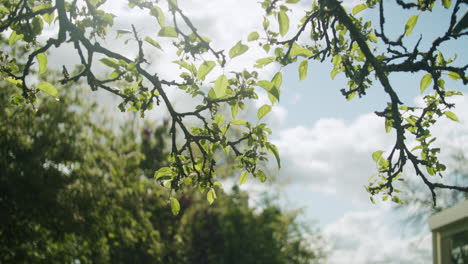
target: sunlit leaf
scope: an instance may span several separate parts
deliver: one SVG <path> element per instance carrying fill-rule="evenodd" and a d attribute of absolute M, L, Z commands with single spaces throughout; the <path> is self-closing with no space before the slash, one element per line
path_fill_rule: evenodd
<path fill-rule="evenodd" d="M 8 42 L 11 47 L 16 41 L 23 39 L 24 35 L 22 34 L 17 34 L 16 31 L 12 31 L 12 33 L 10 35 Z"/>
<path fill-rule="evenodd" d="M 105 65 L 112 68 L 117 69 L 119 68 L 119 64 L 117 60 L 110 58 L 105 58 L 98 60 Z"/>
<path fill-rule="evenodd" d="M 201 80 L 204 80 L 207 74 L 215 67 L 216 63 L 213 61 L 204 61 L 200 66 L 197 72 L 197 78 Z"/>
<path fill-rule="evenodd" d="M 179 202 L 176 198 L 172 197 L 171 196 L 170 202 L 171 206 L 171 210 L 173 214 L 174 215 L 178 215 L 178 214 L 180 210 L 180 206 Z"/>
<path fill-rule="evenodd" d="M 248 41 L 254 41 L 258 39 L 259 38 L 259 34 L 256 32 L 251 32 L 248 36 Z"/>
<path fill-rule="evenodd" d="M 312 51 L 309 50 L 305 48 L 300 47 L 300 46 L 295 43 L 293 43 L 290 53 L 290 56 L 293 57 L 298 56 L 309 57 L 313 55 Z"/>
<path fill-rule="evenodd" d="M 267 147 L 270 153 L 272 153 L 275 157 L 277 162 L 278 168 L 281 168 L 281 164 L 279 152 L 277 148 L 274 144 L 269 143 L 268 142 Z"/>
<path fill-rule="evenodd" d="M 48 94 L 53 97 L 57 97 L 58 93 L 58 91 L 51 83 L 47 82 L 42 82 L 38 85 L 38 89 Z"/>
<path fill-rule="evenodd" d="M 442 0 L 442 5 L 446 8 L 450 8 L 452 1 L 450 0 Z"/>
<path fill-rule="evenodd" d="M 417 15 L 412 15 L 407 21 L 405 25 L 405 35 L 408 36 L 411 34 L 414 28 L 417 23 L 419 16 Z"/>
<path fill-rule="evenodd" d="M 358 4 L 360 5 L 356 5 L 352 10 L 352 14 L 355 15 L 364 10 L 368 7 L 366 4 Z"/>
<path fill-rule="evenodd" d="M 155 17 L 157 18 L 158 23 L 162 29 L 163 28 L 165 27 L 165 16 L 163 11 L 157 6 L 153 6 L 151 9 L 150 14 Z"/>
<path fill-rule="evenodd" d="M 214 85 L 214 91 L 215 93 L 217 98 L 223 97 L 226 93 L 226 90 L 228 85 L 228 81 L 226 75 L 222 74 L 224 75 L 219 76 Z"/>
<path fill-rule="evenodd" d="M 248 172 L 242 172 L 239 179 L 239 183 L 240 185 L 244 184 L 247 180 L 248 174 Z"/>
<path fill-rule="evenodd" d="M 456 114 L 450 111 L 445 111 L 444 114 L 446 116 L 450 119 L 454 121 L 459 121 L 459 119 Z"/>
<path fill-rule="evenodd" d="M 378 162 L 382 156 L 382 153 L 383 155 L 384 151 L 380 150 L 378 151 L 373 152 L 372 157 L 375 162 Z"/>
<path fill-rule="evenodd" d="M 144 40 L 153 46 L 161 50 L 162 50 L 162 49 L 159 43 L 150 37 L 148 35 Z"/>
<path fill-rule="evenodd" d="M 304 80 L 307 76 L 308 66 L 308 60 L 305 60 L 301 62 L 298 69 L 299 71 L 299 78 L 300 80 Z"/>
<path fill-rule="evenodd" d="M 420 82 L 420 92 L 423 93 L 425 89 L 429 86 L 432 81 L 432 76 L 429 72 L 428 74 L 424 75 Z"/>
<path fill-rule="evenodd" d="M 167 176 L 172 176 L 172 170 L 168 167 L 163 167 L 161 168 L 154 173 L 154 178 L 157 180 L 162 177 Z"/>
<path fill-rule="evenodd" d="M 257 114 L 259 120 L 261 119 L 272 110 L 272 107 L 270 105 L 264 104 L 266 105 L 261 106 L 258 111 Z"/>
<path fill-rule="evenodd" d="M 285 36 L 289 29 L 289 19 L 288 15 L 287 15 L 285 10 L 281 10 L 278 14 L 278 20 L 280 32 L 281 36 Z"/>
<path fill-rule="evenodd" d="M 210 189 L 207 193 L 207 200 L 211 206 L 212 202 L 213 203 L 216 198 L 216 193 L 214 189 L 215 188 L 210 188 Z"/>
<path fill-rule="evenodd" d="M 45 53 L 40 53 L 36 55 L 36 58 L 38 62 L 39 68 L 39 74 L 46 72 L 47 68 L 48 61 L 47 57 Z"/>
<path fill-rule="evenodd" d="M 165 37 L 176 37 L 178 36 L 177 32 L 174 27 L 168 26 L 164 26 L 166 27 L 162 27 L 158 34 L 158 36 Z"/>
<path fill-rule="evenodd" d="M 233 58 L 238 56 L 246 52 L 249 48 L 248 46 L 243 44 L 239 41 L 235 46 L 230 49 L 229 54 L 230 58 Z"/>

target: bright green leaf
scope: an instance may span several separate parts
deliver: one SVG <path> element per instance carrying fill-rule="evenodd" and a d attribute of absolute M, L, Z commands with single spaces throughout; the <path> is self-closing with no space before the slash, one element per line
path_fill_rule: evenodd
<path fill-rule="evenodd" d="M 237 117 L 235 116 L 237 116 L 239 107 L 238 103 L 236 103 L 231 107 L 232 117 L 233 119 Z"/>
<path fill-rule="evenodd" d="M 157 6 L 153 6 L 151 9 L 150 14 L 155 17 L 156 17 L 159 24 L 161 28 L 164 28 L 165 26 L 165 16 L 163 11 Z"/>
<path fill-rule="evenodd" d="M 298 56 L 309 57 L 313 55 L 313 53 L 309 50 L 305 48 L 300 47 L 300 46 L 295 43 L 293 43 L 290 53 L 290 56 L 293 57 Z"/>
<path fill-rule="evenodd" d="M 258 39 L 259 38 L 259 34 L 256 32 L 251 32 L 248 36 L 248 41 L 254 41 Z"/>
<path fill-rule="evenodd" d="M 23 39 L 24 35 L 22 34 L 17 34 L 16 31 L 12 31 L 12 33 L 10 35 L 8 42 L 11 47 L 16 41 Z"/>
<path fill-rule="evenodd" d="M 454 121 L 459 121 L 459 120 L 456 114 L 450 111 L 445 111 L 444 114 L 446 116 L 450 119 Z"/>
<path fill-rule="evenodd" d="M 180 210 L 180 205 L 177 199 L 172 197 L 171 197 L 170 201 L 171 205 L 171 210 L 173 214 L 174 215 L 178 215 L 178 214 Z"/>
<path fill-rule="evenodd" d="M 216 63 L 213 61 L 204 61 L 200 66 L 197 72 L 197 75 L 198 79 L 203 80 L 204 80 L 207 74 L 215 67 Z"/>
<path fill-rule="evenodd" d="M 452 1 L 450 0 L 442 0 L 442 3 L 445 8 L 450 8 L 451 4 Z"/>
<path fill-rule="evenodd" d="M 144 40 L 153 46 L 161 50 L 162 50 L 162 49 L 159 43 L 150 37 L 148 35 Z"/>
<path fill-rule="evenodd" d="M 55 13 L 53 12 L 49 13 L 47 13 L 42 15 L 42 17 L 46 23 L 50 24 L 49 25 L 53 22 L 55 15 Z"/>
<path fill-rule="evenodd" d="M 460 75 L 458 73 L 454 72 L 449 72 L 448 75 L 451 79 L 456 80 L 461 79 Z"/>
<path fill-rule="evenodd" d="M 380 150 L 378 151 L 373 152 L 372 157 L 375 162 L 378 162 L 379 161 L 381 157 L 384 152 L 385 151 Z"/>
<path fill-rule="evenodd" d="M 243 125 L 247 124 L 247 121 L 243 120 L 232 120 L 230 123 L 234 125 Z"/>
<path fill-rule="evenodd" d="M 420 82 L 420 92 L 423 93 L 426 88 L 431 84 L 432 80 L 432 76 L 429 72 L 428 74 L 424 75 Z"/>
<path fill-rule="evenodd" d="M 411 34 L 418 20 L 419 15 L 412 15 L 407 21 L 405 25 L 405 35 L 408 36 Z"/>
<path fill-rule="evenodd" d="M 256 61 L 257 64 L 253 67 L 260 68 L 261 68 L 275 61 L 276 57 L 272 56 L 273 57 L 268 57 L 260 59 Z"/>
<path fill-rule="evenodd" d="M 48 94 L 53 97 L 57 97 L 58 93 L 57 89 L 53 85 L 48 82 L 42 82 L 38 85 L 38 89 Z"/>
<path fill-rule="evenodd" d="M 299 78 L 300 80 L 304 80 L 307 76 L 308 66 L 308 60 L 305 60 L 301 62 L 298 69 L 299 71 Z"/>
<path fill-rule="evenodd" d="M 45 53 L 40 53 L 36 55 L 36 58 L 38 62 L 39 68 L 39 74 L 45 73 L 47 69 L 47 65 L 48 61 L 47 57 Z"/>
<path fill-rule="evenodd" d="M 167 176 L 172 176 L 172 170 L 168 167 L 163 167 L 161 168 L 154 173 L 154 176 L 156 180 L 157 180 L 162 177 Z"/>
<path fill-rule="evenodd" d="M 270 105 L 264 104 L 266 105 L 261 106 L 258 111 L 257 114 L 259 120 L 261 119 L 268 113 L 272 110 L 272 107 Z"/>
<path fill-rule="evenodd" d="M 105 65 L 112 68 L 117 69 L 119 68 L 119 63 L 115 59 L 109 58 L 105 58 L 98 60 Z"/>
<path fill-rule="evenodd" d="M 178 36 L 177 32 L 174 27 L 168 26 L 164 26 L 166 27 L 162 27 L 158 34 L 158 36 L 165 37 L 176 37 Z"/>
<path fill-rule="evenodd" d="M 240 176 L 239 183 L 240 185 L 244 184 L 247 180 L 248 172 L 242 172 Z"/>
<path fill-rule="evenodd" d="M 230 58 L 233 58 L 238 56 L 246 52 L 249 48 L 248 46 L 241 43 L 241 41 L 239 41 L 235 46 L 230 49 L 229 54 Z"/>
<path fill-rule="evenodd" d="M 222 74 L 224 75 L 219 76 L 214 85 L 214 91 L 216 95 L 217 98 L 221 98 L 222 97 L 226 94 L 226 90 L 228 85 L 228 81 L 226 75 Z"/>
<path fill-rule="evenodd" d="M 281 168 L 281 164 L 280 159 L 279 152 L 277 148 L 274 144 L 269 143 L 268 145 L 267 143 L 267 147 L 270 153 L 272 153 L 275 157 L 277 162 L 278 168 Z"/>
<path fill-rule="evenodd" d="M 288 32 L 289 28 L 289 19 L 288 15 L 287 15 L 285 10 L 281 10 L 278 14 L 278 20 L 280 32 L 281 36 L 283 36 Z"/>
<path fill-rule="evenodd" d="M 261 170 L 259 170 L 257 171 L 257 175 L 258 179 L 262 182 L 265 182 L 267 178 L 266 174 Z"/>
<path fill-rule="evenodd" d="M 216 198 L 216 193 L 214 189 L 215 188 L 210 188 L 210 189 L 207 193 L 207 200 L 211 206 L 212 202 L 213 203 Z"/>
<path fill-rule="evenodd" d="M 352 10 L 352 14 L 355 15 L 364 10 L 368 7 L 366 4 L 358 4 L 360 5 L 356 5 Z"/>

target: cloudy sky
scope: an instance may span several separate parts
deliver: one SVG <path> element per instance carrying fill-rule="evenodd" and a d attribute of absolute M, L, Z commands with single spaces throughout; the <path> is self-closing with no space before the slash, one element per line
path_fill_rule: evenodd
<path fill-rule="evenodd" d="M 401 224 L 402 212 L 396 210 L 390 202 L 372 205 L 364 188 L 370 175 L 375 173 L 376 168 L 370 154 L 377 149 L 387 150 L 394 141 L 392 133 L 386 134 L 383 121 L 372 112 L 385 108 L 386 96 L 378 85 L 370 89 L 366 97 L 347 102 L 338 91 L 346 85 L 346 81 L 340 74 L 333 80 L 329 77 L 331 68 L 329 63 L 309 65 L 308 79 L 299 83 L 296 64 L 282 70 L 284 78 L 281 101 L 266 119 L 274 130 L 273 140 L 280 150 L 283 167 L 278 173 L 279 190 L 282 204 L 288 208 L 304 208 L 303 220 L 313 222 L 319 226 L 328 242 L 330 253 L 329 263 L 429 263 L 431 256 L 431 238 L 427 227 L 423 227 L 424 232 L 415 232 Z M 203 34 L 211 38 L 216 48 L 229 50 L 240 38 L 244 40 L 251 31 L 260 31 L 263 12 L 256 0 L 178 0 L 181 7 Z M 453 111 L 459 115 L 460 122 L 456 123 L 443 119 L 432 133 L 438 137 L 438 144 L 445 148 L 441 157 L 449 163 L 452 153 L 468 153 L 468 121 L 466 117 L 468 110 L 468 97 L 456 98 L 457 109 Z M 106 7 L 117 15 L 115 27 L 119 29 L 130 29 L 130 22 L 142 33 L 156 38 L 157 27 L 154 20 L 149 20 L 145 12 L 129 9 L 120 1 L 114 1 Z M 419 86 L 420 75 L 397 75 L 390 78 L 406 104 L 416 104 L 420 103 Z M 440 33 L 447 26 L 443 23 L 448 14 L 438 8 L 431 17 L 422 16 L 412 35 L 424 35 L 423 41 Z M 170 79 L 178 69 L 172 63 L 174 50 L 165 47 L 164 53 L 154 49 L 151 55 L 153 68 L 162 76 Z M 246 65 L 253 65 L 252 59 L 266 57 L 260 49 L 251 47 L 248 54 L 229 64 L 230 69 L 240 69 Z M 396 35 L 401 32 L 406 20 L 412 13 L 401 14 L 389 8 L 390 29 Z M 72 64 L 68 46 L 55 50 L 55 56 L 48 59 L 58 66 Z M 290 13 L 292 29 L 302 14 L 304 7 L 310 6 L 310 1 L 304 1 L 294 7 L 294 12 Z M 179 99 L 177 92 L 170 92 L 170 96 L 177 99 L 176 107 L 182 108 L 194 106 L 189 100 Z M 468 44 L 465 37 L 455 46 L 444 47 L 450 54 Z M 250 107 L 259 107 L 269 99 L 261 94 L 259 102 L 253 103 Z M 260 191 L 267 189 L 254 184 L 247 184 L 244 188 Z M 278 69 L 273 66 L 262 71 L 263 76 L 268 76 Z M 447 84 L 459 90 L 467 89 L 448 79 Z M 108 39 L 106 44 L 122 49 L 116 41 Z M 345 1 L 345 5 L 350 8 L 360 1 Z M 372 19 L 372 12 L 364 11 L 362 16 Z M 466 61 L 466 51 L 460 53 L 462 61 Z M 129 56 L 136 51 L 123 49 Z M 160 117 L 161 112 L 150 116 L 156 119 Z M 170 40 L 157 39 L 163 44 Z M 52 27 L 49 32 L 52 36 L 55 32 Z M 405 19 L 393 19 L 403 15 Z"/>

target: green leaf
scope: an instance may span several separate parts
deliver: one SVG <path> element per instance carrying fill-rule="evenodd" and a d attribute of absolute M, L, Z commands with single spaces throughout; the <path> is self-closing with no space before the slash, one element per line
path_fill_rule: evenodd
<path fill-rule="evenodd" d="M 277 72 L 273 78 L 271 82 L 272 84 L 271 90 L 269 91 L 271 95 L 273 95 L 279 102 L 280 93 L 280 89 L 282 82 L 282 74 L 281 72 Z"/>
<path fill-rule="evenodd" d="M 165 27 L 165 16 L 162 10 L 157 6 L 153 6 L 151 9 L 150 14 L 155 17 L 157 18 L 158 23 L 162 29 L 163 28 Z"/>
<path fill-rule="evenodd" d="M 119 69 L 119 65 L 118 61 L 114 60 L 116 59 L 108 58 L 104 58 L 99 60 L 100 62 L 107 66 L 115 69 Z"/>
<path fill-rule="evenodd" d="M 178 35 L 174 27 L 168 26 L 164 26 L 166 27 L 162 27 L 158 34 L 158 36 L 165 37 L 177 37 Z"/>
<path fill-rule="evenodd" d="M 55 13 L 53 12 L 49 13 L 47 13 L 42 15 L 42 17 L 46 23 L 50 24 L 49 25 L 53 22 L 55 15 Z"/>
<path fill-rule="evenodd" d="M 200 66 L 197 72 L 197 78 L 201 80 L 204 80 L 206 76 L 215 66 L 216 65 L 214 61 L 204 61 Z"/>
<path fill-rule="evenodd" d="M 238 56 L 246 52 L 249 48 L 248 46 L 241 43 L 241 41 L 239 41 L 235 46 L 230 49 L 229 54 L 230 58 L 233 58 Z"/>
<path fill-rule="evenodd" d="M 286 0 L 286 3 L 296 3 L 300 1 L 301 0 Z"/>
<path fill-rule="evenodd" d="M 403 204 L 403 201 L 397 196 L 393 196 L 392 199 L 392 201 L 399 204 Z"/>
<path fill-rule="evenodd" d="M 358 4 L 360 5 L 356 5 L 352 10 L 352 14 L 355 15 L 364 10 L 368 7 L 366 4 Z"/>
<path fill-rule="evenodd" d="M 116 40 L 118 38 L 119 38 L 123 35 L 127 34 L 131 34 L 132 32 L 128 30 L 117 30 Z"/>
<path fill-rule="evenodd" d="M 11 47 L 16 41 L 23 39 L 24 35 L 22 34 L 17 34 L 16 31 L 12 31 L 12 33 L 10 35 L 8 42 Z"/>
<path fill-rule="evenodd" d="M 431 84 L 432 80 L 432 76 L 429 72 L 428 74 L 424 75 L 420 82 L 420 92 L 423 93 L 426 88 Z"/>
<path fill-rule="evenodd" d="M 369 39 L 370 40 L 375 43 L 379 42 L 378 41 L 378 40 L 377 36 L 373 33 L 369 33 L 368 35 Z"/>
<path fill-rule="evenodd" d="M 238 103 L 236 103 L 231 107 L 232 117 L 233 119 L 237 117 L 235 116 L 237 116 L 239 107 Z"/>
<path fill-rule="evenodd" d="M 57 89 L 53 85 L 48 82 L 42 82 L 38 85 L 38 89 L 52 96 L 53 97 L 57 97 L 58 93 Z"/>
<path fill-rule="evenodd" d="M 266 105 L 261 106 L 258 111 L 257 114 L 259 120 L 261 119 L 268 113 L 272 110 L 272 107 L 270 105 L 264 104 Z"/>
<path fill-rule="evenodd" d="M 380 150 L 378 151 L 373 152 L 372 157 L 375 162 L 378 162 L 382 156 L 382 153 L 383 155 L 384 151 Z"/>
<path fill-rule="evenodd" d="M 157 180 L 162 177 L 167 176 L 172 176 L 172 170 L 168 167 L 163 167 L 161 168 L 154 173 L 155 180 Z"/>
<path fill-rule="evenodd" d="M 39 74 L 45 73 L 47 69 L 47 65 L 48 61 L 47 57 L 45 53 L 40 53 L 36 55 L 36 58 L 38 62 L 39 66 Z"/>
<path fill-rule="evenodd" d="M 385 127 L 386 133 L 392 132 L 391 131 L 391 130 L 393 127 L 393 122 L 391 120 L 387 119 L 385 121 Z"/>
<path fill-rule="evenodd" d="M 253 67 L 260 68 L 261 68 L 275 61 L 276 57 L 272 56 L 273 57 L 268 57 L 260 59 L 259 58 L 256 62 L 257 64 Z"/>
<path fill-rule="evenodd" d="M 216 198 L 216 193 L 214 189 L 215 188 L 210 188 L 210 189 L 207 193 L 207 200 L 211 206 L 212 202 L 213 203 Z"/>
<path fill-rule="evenodd" d="M 148 35 L 144 40 L 153 46 L 161 50 L 162 50 L 162 49 L 159 43 L 150 37 Z"/>
<path fill-rule="evenodd" d="M 449 72 L 448 75 L 451 79 L 456 80 L 461 79 L 460 75 L 458 73 L 454 72 Z"/>
<path fill-rule="evenodd" d="M 281 10 L 278 14 L 278 20 L 280 32 L 281 36 L 283 36 L 288 32 L 289 28 L 289 19 L 288 15 L 287 15 L 285 10 Z"/>
<path fill-rule="evenodd" d="M 275 157 L 277 162 L 278 168 L 281 168 L 281 164 L 280 159 L 279 152 L 277 148 L 274 144 L 269 143 L 268 145 L 267 143 L 267 147 L 270 153 L 272 153 Z"/>
<path fill-rule="evenodd" d="M 267 91 L 269 92 L 271 89 L 273 85 L 270 81 L 265 80 L 261 80 L 257 82 L 257 85 L 261 87 Z"/>
<path fill-rule="evenodd" d="M 307 77 L 308 65 L 308 60 L 305 60 L 301 62 L 298 69 L 299 71 L 299 80 L 303 80 Z"/>
<path fill-rule="evenodd" d="M 242 172 L 240 176 L 239 183 L 240 185 L 244 184 L 247 180 L 248 172 Z"/>
<path fill-rule="evenodd" d="M 230 121 L 231 124 L 236 125 L 243 125 L 247 124 L 247 121 L 243 120 L 234 120 Z"/>
<path fill-rule="evenodd" d="M 290 53 L 290 56 L 293 57 L 298 56 L 309 57 L 313 55 L 313 53 L 309 50 L 305 48 L 300 47 L 300 46 L 295 43 L 293 43 Z"/>
<path fill-rule="evenodd" d="M 258 39 L 259 38 L 259 34 L 256 32 L 251 32 L 248 36 L 248 41 L 254 41 Z"/>
<path fill-rule="evenodd" d="M 226 93 L 226 89 L 228 85 L 228 81 L 226 75 L 222 74 L 224 75 L 219 76 L 215 82 L 214 87 L 214 91 L 217 98 L 219 98 L 223 97 Z"/>
<path fill-rule="evenodd" d="M 172 197 L 170 199 L 171 206 L 171 210 L 173 214 L 174 215 L 178 215 L 178 214 L 180 210 L 180 205 L 177 199 Z"/>
<path fill-rule="evenodd" d="M 407 21 L 405 25 L 405 35 L 408 36 L 411 34 L 418 20 L 419 15 L 412 15 Z"/>
<path fill-rule="evenodd" d="M 459 121 L 459 120 L 456 114 L 450 111 L 445 111 L 444 114 L 446 116 L 450 119 L 454 121 Z"/>
<path fill-rule="evenodd" d="M 259 170 L 257 171 L 257 175 L 258 179 L 262 182 L 265 182 L 267 178 L 266 174 L 261 170 Z"/>
<path fill-rule="evenodd" d="M 442 5 L 446 8 L 450 8 L 451 4 L 452 1 L 450 0 L 442 0 Z"/>

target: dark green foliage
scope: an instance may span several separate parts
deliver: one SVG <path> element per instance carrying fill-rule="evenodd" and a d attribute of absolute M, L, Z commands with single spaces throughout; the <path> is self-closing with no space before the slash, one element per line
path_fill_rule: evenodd
<path fill-rule="evenodd" d="M 124 123 L 119 133 L 96 124 L 96 106 L 83 102 L 78 89 L 68 87 L 58 101 L 48 97 L 38 101 L 35 106 L 16 106 L 11 103 L 11 89 L 6 89 L 3 82 L 0 97 L 0 263 L 71 263 L 76 260 L 85 263 L 234 263 L 241 259 L 243 263 L 307 263 L 322 256 L 321 250 L 310 249 L 308 239 L 313 234 L 299 228 L 294 216 L 284 212 L 274 205 L 265 205 L 264 209 L 249 208 L 247 195 L 238 191 L 226 196 L 218 189 L 219 201 L 210 206 L 201 195 L 186 189 L 186 195 L 178 197 L 181 209 L 179 215 L 174 216 L 169 205 L 168 191 L 151 178 L 153 172 L 163 164 L 167 156 L 165 149 L 167 130 L 164 125 L 153 130 L 149 124 L 141 131 L 132 129 L 130 124 Z M 136 140 L 141 132 L 141 142 Z M 290 260 L 300 258 L 302 262 Z M 106 123 L 99 118 L 99 124 Z"/>

